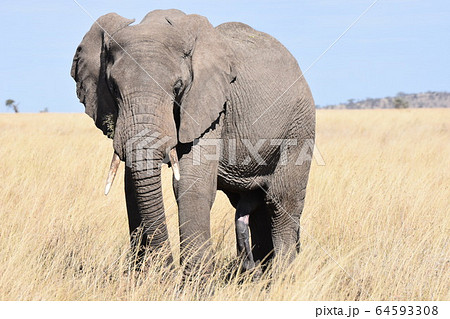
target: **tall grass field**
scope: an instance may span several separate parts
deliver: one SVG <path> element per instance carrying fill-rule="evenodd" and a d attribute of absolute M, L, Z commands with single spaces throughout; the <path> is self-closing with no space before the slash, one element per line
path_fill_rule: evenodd
<path fill-rule="evenodd" d="M 112 142 L 96 129 L 91 119 L 85 114 L 0 114 L 0 300 L 450 300 L 450 109 L 406 109 L 401 110 L 318 110 L 317 115 L 316 157 L 313 161 L 301 223 L 301 252 L 290 266 L 282 271 L 268 271 L 257 281 L 246 275 L 229 276 L 236 254 L 234 228 L 234 211 L 223 193 L 218 192 L 211 214 L 211 226 L 215 265 L 213 273 L 203 280 L 193 277 L 186 281 L 182 281 L 182 269 L 176 262 L 172 268 L 163 267 L 157 257 L 141 273 L 132 272 L 127 257 L 129 242 L 123 182 L 123 162 L 109 196 L 103 196 L 104 185 L 112 154 Z M 171 169 L 163 168 L 163 190 L 172 250 L 176 261 L 179 255 L 177 208 L 171 186 Z"/>

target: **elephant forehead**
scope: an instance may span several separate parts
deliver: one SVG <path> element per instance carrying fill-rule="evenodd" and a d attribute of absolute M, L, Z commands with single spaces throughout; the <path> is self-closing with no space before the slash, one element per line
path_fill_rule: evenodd
<path fill-rule="evenodd" d="M 183 35 L 170 25 L 158 24 L 154 24 L 152 25 L 141 25 L 131 26 L 120 31 L 113 35 L 112 36 L 111 46 L 115 46 L 123 49 L 130 48 L 137 48 L 147 46 L 156 46 L 161 45 L 168 49 L 181 52 L 188 51 L 192 48 L 194 40 L 187 33 Z"/>

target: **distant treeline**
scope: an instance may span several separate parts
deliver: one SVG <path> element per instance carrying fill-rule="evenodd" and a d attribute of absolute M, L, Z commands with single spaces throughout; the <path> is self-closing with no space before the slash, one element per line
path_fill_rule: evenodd
<path fill-rule="evenodd" d="M 347 101 L 348 102 L 335 105 L 330 105 L 318 108 L 331 109 L 377 109 L 400 108 L 450 108 L 450 92 L 430 92 L 411 94 L 406 94 L 400 91 L 395 97 L 375 98 L 369 98 L 358 101 L 351 99 Z"/>

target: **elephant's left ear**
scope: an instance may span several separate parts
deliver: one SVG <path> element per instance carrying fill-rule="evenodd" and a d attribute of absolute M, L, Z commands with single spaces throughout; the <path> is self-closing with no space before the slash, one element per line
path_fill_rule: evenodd
<path fill-rule="evenodd" d="M 195 38 L 194 46 L 191 52 L 192 62 L 192 82 L 190 87 L 184 95 L 181 102 L 180 113 L 180 122 L 178 134 L 178 138 L 181 143 L 188 143 L 201 136 L 219 117 L 220 113 L 224 111 L 226 103 L 230 96 L 231 84 L 236 79 L 233 60 L 233 52 L 221 34 L 209 22 L 205 17 L 194 15 L 190 15 L 185 17 L 189 24 Z"/>

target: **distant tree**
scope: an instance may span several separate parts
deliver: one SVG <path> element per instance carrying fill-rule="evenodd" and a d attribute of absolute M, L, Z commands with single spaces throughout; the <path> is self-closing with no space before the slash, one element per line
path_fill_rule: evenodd
<path fill-rule="evenodd" d="M 393 102 L 394 104 L 394 108 L 399 109 L 409 108 L 408 107 L 409 105 L 407 101 L 401 98 L 395 98 Z"/>
<path fill-rule="evenodd" d="M 14 100 L 10 99 L 7 99 L 5 102 L 5 104 L 6 106 L 11 108 L 13 109 L 15 113 L 19 113 L 18 107 L 18 103 L 17 105 Z"/>
<path fill-rule="evenodd" d="M 355 99 L 348 99 L 347 102 L 347 106 L 346 108 L 350 109 L 354 109 L 358 108 L 358 106 L 355 102 Z"/>
<path fill-rule="evenodd" d="M 48 113 L 49 111 L 47 107 L 46 107 L 38 112 L 42 113 Z"/>

